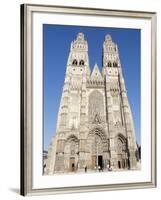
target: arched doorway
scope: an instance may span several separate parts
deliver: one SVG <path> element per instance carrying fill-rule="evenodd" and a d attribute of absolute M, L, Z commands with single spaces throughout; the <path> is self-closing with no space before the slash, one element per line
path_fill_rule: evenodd
<path fill-rule="evenodd" d="M 92 145 L 91 149 L 92 153 L 92 168 L 98 168 L 103 169 L 103 143 L 100 136 L 96 134 L 94 135 L 93 136 L 93 137 L 91 141 Z"/>
<path fill-rule="evenodd" d="M 128 167 L 127 153 L 125 152 L 127 152 L 126 149 L 126 139 L 123 135 L 119 134 L 116 139 L 116 146 L 117 152 L 118 164 L 117 168 L 118 166 L 118 169 L 122 169 L 121 168 L 123 169 Z"/>
<path fill-rule="evenodd" d="M 78 150 L 79 142 L 77 137 L 73 135 L 72 135 L 68 137 L 65 144 L 64 153 L 65 171 L 72 172 L 73 172 L 77 171 L 78 167 Z"/>
<path fill-rule="evenodd" d="M 96 128 L 91 131 L 90 132 L 88 138 L 88 148 L 90 155 L 90 164 L 89 168 L 97 170 L 95 169 L 104 170 L 102 169 L 106 168 L 106 164 L 108 157 L 107 153 L 108 151 L 108 143 L 106 137 L 104 133 L 101 129 L 97 128 Z"/>

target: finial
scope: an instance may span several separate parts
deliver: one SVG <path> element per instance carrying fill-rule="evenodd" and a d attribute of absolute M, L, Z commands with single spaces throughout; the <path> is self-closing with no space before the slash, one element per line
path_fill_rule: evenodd
<path fill-rule="evenodd" d="M 97 62 L 95 62 L 94 68 L 97 67 L 98 67 Z"/>
<path fill-rule="evenodd" d="M 105 37 L 105 40 L 108 41 L 112 41 L 111 35 L 107 34 Z"/>
<path fill-rule="evenodd" d="M 84 34 L 81 32 L 80 31 L 77 35 L 77 40 L 82 40 L 80 41 L 84 40 Z"/>

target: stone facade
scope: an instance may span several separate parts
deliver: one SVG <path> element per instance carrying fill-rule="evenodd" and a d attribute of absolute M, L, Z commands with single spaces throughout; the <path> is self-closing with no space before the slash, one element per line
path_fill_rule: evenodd
<path fill-rule="evenodd" d="M 89 65 L 88 49 L 88 45 L 83 33 L 78 33 L 76 40 L 72 42 L 68 59 L 63 89 L 58 115 L 56 133 L 53 137 L 48 149 L 48 159 L 46 165 L 46 174 L 52 174 L 62 172 L 76 172 L 90 170 L 104 170 L 137 169 L 137 158 L 136 160 L 137 149 L 134 126 L 130 106 L 129 104 L 120 62 L 118 48 L 116 44 L 112 40 L 111 35 L 106 35 L 103 45 L 103 65 L 101 73 L 96 63 L 91 73 Z"/>
<path fill-rule="evenodd" d="M 46 171 L 46 165 L 48 152 L 44 150 L 43 153 L 43 172 L 45 175 Z"/>

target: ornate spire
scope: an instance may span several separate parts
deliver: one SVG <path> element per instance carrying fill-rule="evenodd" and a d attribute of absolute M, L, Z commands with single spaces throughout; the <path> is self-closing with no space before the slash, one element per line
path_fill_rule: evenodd
<path fill-rule="evenodd" d="M 105 37 L 105 41 L 109 42 L 113 42 L 112 41 L 111 35 L 107 34 Z"/>
<path fill-rule="evenodd" d="M 103 66 L 106 67 L 110 67 L 108 68 L 115 67 L 113 68 L 121 67 L 119 56 L 119 54 L 117 44 L 115 44 L 112 40 L 112 39 L 111 35 L 107 34 L 105 37 L 105 40 L 103 44 Z"/>
<path fill-rule="evenodd" d="M 80 32 L 77 34 L 77 39 L 76 40 L 80 42 L 84 41 L 84 34 Z"/>
<path fill-rule="evenodd" d="M 79 72 L 75 70 L 77 69 L 71 69 L 76 67 L 87 68 L 83 71 L 82 75 L 84 73 L 90 74 L 89 64 L 88 51 L 88 44 L 85 38 L 84 34 L 79 32 L 74 40 L 74 41 L 71 42 L 70 52 L 68 57 L 67 66 L 69 66 L 69 71 L 71 70 L 76 71 L 73 73 L 77 72 Z M 73 68 L 70 68 L 71 67 Z"/>
<path fill-rule="evenodd" d="M 79 32 L 77 35 L 76 39 L 71 43 L 71 51 L 74 51 L 72 50 L 77 51 L 88 51 L 88 46 L 87 42 L 84 37 L 84 34 Z"/>

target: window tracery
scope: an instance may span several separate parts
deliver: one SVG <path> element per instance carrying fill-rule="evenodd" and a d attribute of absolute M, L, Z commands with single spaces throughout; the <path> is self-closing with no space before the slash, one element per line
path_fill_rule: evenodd
<path fill-rule="evenodd" d="M 89 109 L 88 107 L 89 113 L 89 120 L 93 122 L 96 116 L 98 116 L 97 119 L 99 119 L 99 123 L 102 115 L 103 115 L 104 111 L 104 106 L 103 97 L 101 93 L 97 91 L 94 91 L 90 94 L 89 99 Z"/>

